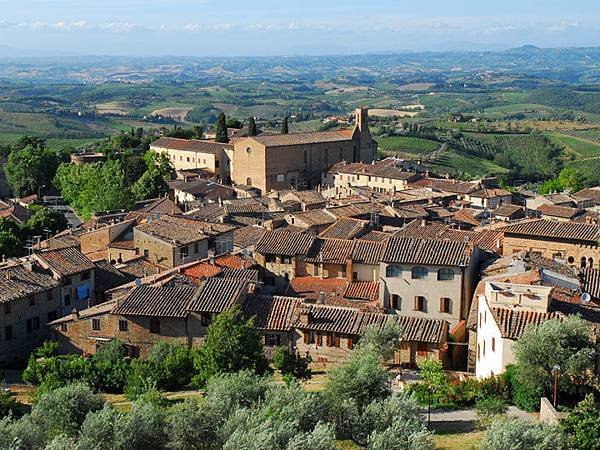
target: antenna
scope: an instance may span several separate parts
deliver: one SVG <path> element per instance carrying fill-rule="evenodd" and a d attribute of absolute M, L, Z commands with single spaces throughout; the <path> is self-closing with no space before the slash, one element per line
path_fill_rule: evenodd
<path fill-rule="evenodd" d="M 581 296 L 581 299 L 582 303 L 586 304 L 590 302 L 591 300 L 591 295 L 588 293 L 584 292 Z"/>

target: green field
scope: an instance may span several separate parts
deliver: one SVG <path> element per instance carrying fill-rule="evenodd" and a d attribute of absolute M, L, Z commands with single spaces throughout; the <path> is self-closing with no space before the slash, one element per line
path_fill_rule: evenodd
<path fill-rule="evenodd" d="M 595 157 L 577 160 L 572 162 L 568 164 L 569 167 L 573 167 L 575 169 L 583 175 L 594 184 L 600 184 L 600 155 L 599 157 Z"/>
<path fill-rule="evenodd" d="M 583 139 L 579 137 L 568 136 L 561 133 L 562 134 L 547 134 L 548 139 L 555 144 L 565 147 L 569 151 L 575 154 L 579 158 L 584 158 L 596 156 L 600 156 L 600 140 L 598 144 Z"/>
<path fill-rule="evenodd" d="M 500 166 L 491 161 L 473 156 L 467 156 L 448 151 L 435 159 L 430 165 L 433 171 L 441 175 L 448 173 L 453 176 L 463 179 L 484 177 L 490 175 L 500 175 L 508 172 L 508 169 Z"/>
<path fill-rule="evenodd" d="M 386 155 L 396 155 L 402 153 L 406 153 L 416 155 L 427 155 L 439 149 L 440 143 L 434 141 L 412 137 L 400 136 L 391 136 L 387 137 L 380 137 L 376 138 L 379 145 L 379 150 Z"/>

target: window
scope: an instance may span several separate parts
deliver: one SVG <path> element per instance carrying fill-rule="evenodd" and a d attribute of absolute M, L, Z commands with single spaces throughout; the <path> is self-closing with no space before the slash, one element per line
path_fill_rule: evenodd
<path fill-rule="evenodd" d="M 589 257 L 591 258 L 588 258 L 588 266 L 591 270 L 593 267 L 593 258 Z"/>
<path fill-rule="evenodd" d="M 160 333 L 160 320 L 156 318 L 151 318 L 150 320 L 149 329 L 150 327 L 150 332 L 156 334 Z"/>
<path fill-rule="evenodd" d="M 252 150 L 251 147 L 247 147 L 246 150 L 247 154 L 251 154 Z"/>
<path fill-rule="evenodd" d="M 145 248 L 143 252 L 144 256 L 144 257 L 148 257 L 149 255 L 149 251 L 146 249 Z"/>
<path fill-rule="evenodd" d="M 190 157 L 187 157 L 187 162 L 190 162 Z"/>
<path fill-rule="evenodd" d="M 401 298 L 400 296 L 396 294 L 392 294 L 391 296 L 390 303 L 390 307 L 393 309 L 401 309 Z"/>
<path fill-rule="evenodd" d="M 449 268 L 442 268 L 438 270 L 437 280 L 444 281 L 453 280 L 455 275 L 455 274 L 453 270 Z"/>
<path fill-rule="evenodd" d="M 268 346 L 279 346 L 281 343 L 281 337 L 279 334 L 271 333 L 267 333 L 265 336 L 265 344 Z"/>
<path fill-rule="evenodd" d="M 13 336 L 13 330 L 12 325 L 9 325 L 5 327 L 5 340 L 10 341 L 8 340 L 12 340 Z"/>
<path fill-rule="evenodd" d="M 414 279 L 423 279 L 427 277 L 428 273 L 428 272 L 427 268 L 421 266 L 417 266 L 412 268 L 411 273 L 411 278 Z"/>
<path fill-rule="evenodd" d="M 425 297 L 421 296 L 415 296 L 414 301 L 414 311 L 425 311 L 425 303 L 426 301 Z"/>
<path fill-rule="evenodd" d="M 64 297 L 64 304 L 65 306 L 69 306 L 71 302 L 71 298 L 70 294 L 65 294 Z"/>
<path fill-rule="evenodd" d="M 215 163 L 215 168 L 219 168 L 219 164 L 220 164 L 219 160 L 216 160 Z"/>
<path fill-rule="evenodd" d="M 39 317 L 33 317 L 35 318 L 27 319 L 26 324 L 27 333 L 31 333 L 36 330 L 39 330 L 40 326 L 40 324 Z"/>
<path fill-rule="evenodd" d="M 10 302 L 6 302 L 3 307 L 4 311 L 4 315 L 5 314 L 7 315 L 11 313 L 11 304 Z"/>
<path fill-rule="evenodd" d="M 347 343 L 348 349 L 353 349 L 354 343 L 354 341 L 352 337 L 348 337 L 347 339 Z"/>
<path fill-rule="evenodd" d="M 402 269 L 401 266 L 395 265 L 388 265 L 386 268 L 386 277 L 400 277 L 402 273 Z"/>
<path fill-rule="evenodd" d="M 28 300 L 29 302 L 29 306 L 34 306 L 35 304 L 35 300 L 34 296 L 30 296 Z"/>
<path fill-rule="evenodd" d="M 92 330 L 96 331 L 100 331 L 101 326 L 100 321 L 100 319 L 95 318 L 97 319 L 92 319 Z"/>
<path fill-rule="evenodd" d="M 303 337 L 304 343 L 308 344 L 315 343 L 315 333 L 314 331 L 304 330 L 303 333 Z"/>
<path fill-rule="evenodd" d="M 209 313 L 202 313 L 200 316 L 200 325 L 203 327 L 208 327 L 212 322 L 212 315 Z"/>
<path fill-rule="evenodd" d="M 126 320 L 119 320 L 118 324 L 119 330 L 119 331 L 123 332 L 127 332 L 128 330 L 128 321 Z"/>
<path fill-rule="evenodd" d="M 52 312 L 48 312 L 47 317 L 47 322 L 51 322 L 57 319 L 57 311 L 50 311 Z"/>
<path fill-rule="evenodd" d="M 445 313 L 450 313 L 451 311 L 451 300 L 452 299 L 443 297 L 441 298 L 440 299 L 440 312 Z"/>
<path fill-rule="evenodd" d="M 496 338 L 492 337 L 491 342 L 491 348 L 492 352 L 495 352 L 495 339 Z"/>
<path fill-rule="evenodd" d="M 427 344 L 423 343 L 418 343 L 417 348 L 417 352 L 418 356 L 427 356 L 428 352 Z"/>
<path fill-rule="evenodd" d="M 60 328 L 62 332 L 66 332 L 68 329 L 67 324 L 61 324 L 61 327 Z"/>
<path fill-rule="evenodd" d="M 580 267 L 582 268 L 586 268 L 586 258 L 584 257 L 581 258 Z"/>
<path fill-rule="evenodd" d="M 91 271 L 86 271 L 81 274 L 81 280 L 89 280 L 91 275 L 90 272 Z"/>
<path fill-rule="evenodd" d="M 340 336 L 338 334 L 334 334 L 333 337 L 333 346 L 339 348 L 340 346 Z"/>
<path fill-rule="evenodd" d="M 186 246 L 184 246 L 180 248 L 180 257 L 183 258 L 188 257 L 189 255 L 188 247 Z"/>
<path fill-rule="evenodd" d="M 276 178 L 277 182 L 284 182 L 285 180 L 285 174 L 278 174 Z"/>
<path fill-rule="evenodd" d="M 485 339 L 483 342 L 482 352 L 482 356 L 485 357 L 485 347 L 486 349 Z"/>
<path fill-rule="evenodd" d="M 276 258 L 275 255 L 272 255 L 268 254 L 266 255 L 265 256 L 265 261 L 269 263 L 274 263 L 276 262 Z"/>
<path fill-rule="evenodd" d="M 477 360 L 480 360 L 481 354 L 480 349 L 480 345 L 478 342 L 477 347 Z"/>
<path fill-rule="evenodd" d="M 283 256 L 282 259 L 281 263 L 284 264 L 291 264 L 291 257 L 289 256 Z"/>
<path fill-rule="evenodd" d="M 352 281 L 357 281 L 358 277 L 358 273 L 357 272 L 353 272 L 352 275 Z"/>

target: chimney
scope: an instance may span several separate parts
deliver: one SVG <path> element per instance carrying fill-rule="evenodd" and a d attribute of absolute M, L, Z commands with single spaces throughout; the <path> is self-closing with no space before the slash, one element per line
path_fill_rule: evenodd
<path fill-rule="evenodd" d="M 312 314 L 308 308 L 304 308 L 300 313 L 299 319 L 301 324 L 306 326 L 307 325 L 311 324 L 312 320 Z"/>
<path fill-rule="evenodd" d="M 426 225 L 427 224 L 425 219 L 422 219 L 421 222 L 421 227 L 425 227 Z"/>
<path fill-rule="evenodd" d="M 320 304 L 324 304 L 325 302 L 325 293 L 323 292 L 319 292 L 318 303 Z"/>

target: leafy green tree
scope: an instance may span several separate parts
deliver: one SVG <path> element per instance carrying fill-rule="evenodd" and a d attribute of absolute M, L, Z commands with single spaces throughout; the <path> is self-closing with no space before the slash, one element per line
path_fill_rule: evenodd
<path fill-rule="evenodd" d="M 39 235 L 44 236 L 47 230 L 51 234 L 55 234 L 66 229 L 68 226 L 68 222 L 64 214 L 59 211 L 47 208 L 39 208 L 31 215 L 24 225 L 23 230 L 26 234 L 33 235 Z"/>
<path fill-rule="evenodd" d="M 553 427 L 542 424 L 535 424 L 529 423 L 517 418 L 501 419 L 493 422 L 486 432 L 481 449 L 488 450 L 506 450 L 508 445 L 515 450 L 554 450 L 562 448 L 563 438 L 557 427 Z"/>
<path fill-rule="evenodd" d="M 116 430 L 116 448 L 120 449 L 143 450 L 162 450 L 166 447 L 167 439 L 165 422 L 166 414 L 163 408 L 157 406 L 151 403 L 140 403 L 135 402 L 133 406 L 132 413 L 125 415 L 120 415 Z"/>
<path fill-rule="evenodd" d="M 577 405 L 569 415 L 560 422 L 561 428 L 568 438 L 569 448 L 583 450 L 600 450 L 600 404 L 591 393 L 586 398 Z"/>
<path fill-rule="evenodd" d="M 371 348 L 380 355 L 383 359 L 387 360 L 393 357 L 394 352 L 398 349 L 402 339 L 403 331 L 400 324 L 394 322 L 390 322 L 385 325 L 383 329 L 379 329 L 373 326 L 367 327 L 363 335 L 358 342 L 358 348 L 361 349 L 367 347 Z"/>
<path fill-rule="evenodd" d="M 6 257 L 11 257 L 18 256 L 22 255 L 23 251 L 22 244 L 18 237 L 14 233 L 10 231 L 0 231 L 0 254 Z"/>
<path fill-rule="evenodd" d="M 256 136 L 258 133 L 257 125 L 253 116 L 250 116 L 248 119 L 248 136 Z"/>
<path fill-rule="evenodd" d="M 229 142 L 227 131 L 227 127 L 225 114 L 222 111 L 217 118 L 216 129 L 216 133 L 215 142 L 224 143 Z"/>
<path fill-rule="evenodd" d="M 29 145 L 23 148 L 13 148 L 4 167 L 4 171 L 6 176 L 7 181 L 16 196 L 24 196 L 36 193 L 43 187 L 49 188 L 60 161 L 58 155 L 54 152 L 45 148 L 42 144 L 38 145 Z"/>
<path fill-rule="evenodd" d="M 233 373 L 222 373 L 211 378 L 206 385 L 204 407 L 208 407 L 213 408 L 218 411 L 221 416 L 225 418 L 232 414 L 238 408 L 249 408 L 264 398 L 270 386 L 270 380 L 265 376 L 258 375 L 249 370 L 243 370 Z"/>
<path fill-rule="evenodd" d="M 131 186 L 145 173 L 147 169 L 147 165 L 145 160 L 142 156 L 136 155 L 130 155 L 123 157 L 122 163 L 124 174 L 124 181 L 127 186 Z"/>
<path fill-rule="evenodd" d="M 320 423 L 311 431 L 297 434 L 291 438 L 287 446 L 287 450 L 302 450 L 306 449 L 317 450 L 334 450 L 337 448 L 336 444 L 334 428 L 331 424 Z"/>
<path fill-rule="evenodd" d="M 218 315 L 213 323 L 209 326 L 207 337 L 201 346 L 194 353 L 194 367 L 197 373 L 192 380 L 196 386 L 204 386 L 210 377 L 220 373 L 234 372 L 244 369 L 250 369 L 259 374 L 267 372 L 269 368 L 263 353 L 263 346 L 259 336 L 253 329 L 253 319 L 246 320 L 239 307 L 235 307 Z"/>
<path fill-rule="evenodd" d="M 288 134 L 289 132 L 289 120 L 287 115 L 285 116 L 284 116 L 281 127 L 281 134 Z"/>
<path fill-rule="evenodd" d="M 312 359 L 308 353 L 304 356 L 303 356 L 296 352 L 290 352 L 288 348 L 283 346 L 277 348 L 273 358 L 273 365 L 283 376 L 290 375 L 295 379 L 306 380 L 312 378 L 312 372 L 309 366 L 312 361 Z"/>
<path fill-rule="evenodd" d="M 78 441 L 77 450 L 92 449 L 111 449 L 116 448 L 116 433 L 117 427 L 121 419 L 121 414 L 107 403 L 102 409 L 88 413 L 80 429 L 78 436 Z"/>
<path fill-rule="evenodd" d="M 94 212 L 118 209 L 130 209 L 133 204 L 133 197 L 129 188 L 126 184 L 124 174 L 121 163 L 116 160 L 109 160 L 103 163 L 77 165 L 71 164 L 61 164 L 58 169 L 54 180 L 64 199 L 80 213 L 84 218 L 89 219 Z"/>
<path fill-rule="evenodd" d="M 157 153 L 149 150 L 144 156 L 147 167 L 146 171 L 135 183 L 132 188 L 132 192 L 137 200 L 141 200 L 158 197 L 164 194 L 168 191 L 168 182 L 174 173 L 174 168 L 166 153 Z"/>
<path fill-rule="evenodd" d="M 529 325 L 514 346 L 516 361 L 519 368 L 519 380 L 533 388 L 538 387 L 547 393 L 551 392 L 554 366 L 559 366 L 559 389 L 563 392 L 574 392 L 576 386 L 573 380 L 583 383 L 587 382 L 588 371 L 593 368 L 594 363 L 597 353 L 596 345 L 591 341 L 589 326 L 584 320 L 577 316 L 572 316 L 563 321 L 555 320 L 549 320 L 537 326 Z"/>

